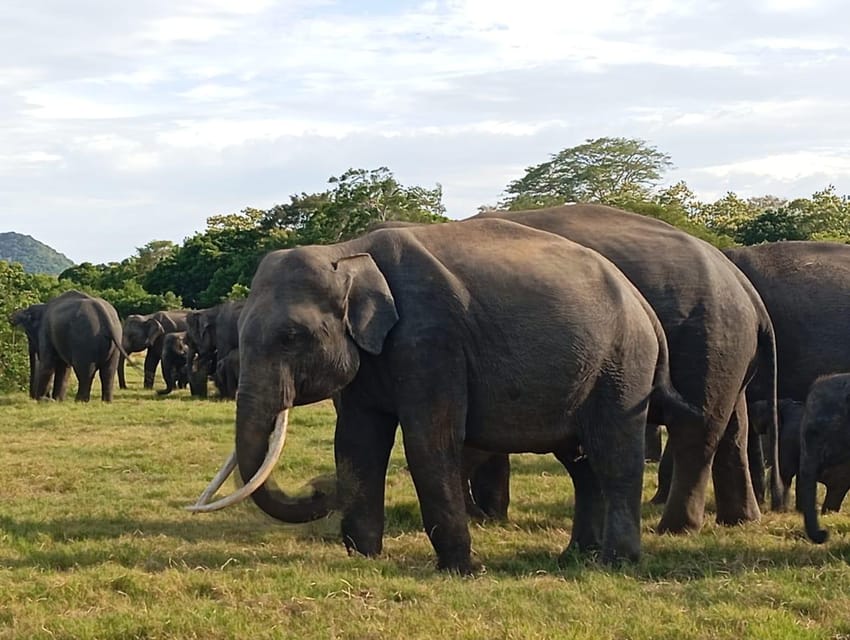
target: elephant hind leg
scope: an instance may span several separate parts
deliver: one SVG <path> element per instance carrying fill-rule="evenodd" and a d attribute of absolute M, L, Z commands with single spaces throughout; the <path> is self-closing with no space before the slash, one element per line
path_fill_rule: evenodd
<path fill-rule="evenodd" d="M 70 368 L 65 362 L 61 361 L 57 363 L 54 371 L 52 396 L 55 400 L 64 401 L 66 397 L 67 393 L 70 376 Z"/>
<path fill-rule="evenodd" d="M 824 479 L 827 489 L 824 501 L 822 507 L 822 513 L 832 512 L 840 510 L 843 501 L 850 488 L 850 462 L 841 465 L 837 465 L 828 470 L 824 475 L 828 475 Z"/>
<path fill-rule="evenodd" d="M 601 551 L 604 526 L 604 500 L 600 486 L 586 457 L 579 454 L 578 448 L 572 447 L 557 451 L 555 455 L 569 473 L 574 486 L 574 510 L 571 537 L 569 544 L 561 557 L 562 562 L 574 551 L 582 554 L 595 553 Z"/>
<path fill-rule="evenodd" d="M 759 521 L 761 514 L 751 478 L 748 457 L 748 438 L 749 434 L 746 399 L 743 391 L 738 397 L 727 427 L 720 440 L 712 466 L 717 511 L 716 520 L 721 525 L 734 525 L 750 521 Z M 764 477 L 762 470 L 762 483 Z"/>
<path fill-rule="evenodd" d="M 92 385 L 96 371 L 96 367 L 94 363 L 86 363 L 79 365 L 75 365 L 74 370 L 78 380 L 78 390 L 75 399 L 78 402 L 88 402 L 90 399 Z"/>
<path fill-rule="evenodd" d="M 101 399 L 105 402 L 110 402 L 113 400 L 114 386 L 120 353 L 116 351 L 110 358 L 99 370 L 99 375 L 101 383 Z"/>

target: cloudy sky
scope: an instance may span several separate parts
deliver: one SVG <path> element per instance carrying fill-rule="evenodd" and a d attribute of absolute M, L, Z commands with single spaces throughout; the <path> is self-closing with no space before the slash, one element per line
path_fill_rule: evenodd
<path fill-rule="evenodd" d="M 675 164 L 666 181 L 686 180 L 702 199 L 716 198 L 731 189 L 741 195 L 807 196 L 832 182 L 840 193 L 850 193 L 850 4 L 843 0 L 443 0 L 146 0 L 142 2 L 95 0 L 5 0 L 0 5 L 0 231 L 26 232 L 79 262 L 120 260 L 151 239 L 181 240 L 204 226 L 207 216 L 287 201 L 292 193 L 324 190 L 327 178 L 349 169 L 388 166 L 404 185 L 442 186 L 449 216 L 466 217 L 482 204 L 495 203 L 508 182 L 559 150 L 602 135 L 643 138 L 671 155 Z"/>

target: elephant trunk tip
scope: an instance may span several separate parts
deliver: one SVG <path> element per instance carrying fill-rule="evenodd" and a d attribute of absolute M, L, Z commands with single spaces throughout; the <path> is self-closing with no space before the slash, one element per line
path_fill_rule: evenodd
<path fill-rule="evenodd" d="M 807 535 L 814 544 L 821 544 L 825 543 L 828 539 L 829 535 L 827 531 L 823 529 L 816 529 L 813 531 L 807 531 Z"/>

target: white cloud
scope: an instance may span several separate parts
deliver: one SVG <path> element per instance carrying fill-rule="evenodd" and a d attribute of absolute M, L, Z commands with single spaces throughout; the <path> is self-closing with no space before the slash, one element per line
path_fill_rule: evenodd
<path fill-rule="evenodd" d="M 717 166 L 705 167 L 702 171 L 711 175 L 727 178 L 737 174 L 744 174 L 771 178 L 775 180 L 792 182 L 809 176 L 822 176 L 828 180 L 847 179 L 850 175 L 850 157 L 847 153 L 849 149 L 839 155 L 832 151 L 819 152 L 815 151 L 801 151 L 793 153 L 779 154 L 739 161 Z"/>
<path fill-rule="evenodd" d="M 787 196 L 802 195 L 817 182 L 836 181 L 839 191 L 850 192 L 845 158 L 850 147 L 850 89 L 840 80 L 850 74 L 850 57 L 844 32 L 850 7 L 839 1 L 775 0 L 742 4 L 727 0 L 598 0 L 593 2 L 534 0 L 429 0 L 417 3 L 292 0 L 149 0 L 144 3 L 45 3 L 11 3 L 0 7 L 0 168 L 4 200 L 0 230 L 26 225 L 31 234 L 74 243 L 74 259 L 120 259 L 162 230 L 178 241 L 211 214 L 251 206 L 269 206 L 295 192 L 324 188 L 326 179 L 351 167 L 390 166 L 403 181 L 443 185 L 448 211 L 462 216 L 497 200 L 507 182 L 558 150 L 595 136 L 616 135 L 645 138 L 673 156 L 681 177 L 701 193 L 756 189 Z M 102 213 L 98 228 L 108 239 L 79 235 L 71 223 L 58 234 L 52 219 L 86 220 L 92 210 Z"/>

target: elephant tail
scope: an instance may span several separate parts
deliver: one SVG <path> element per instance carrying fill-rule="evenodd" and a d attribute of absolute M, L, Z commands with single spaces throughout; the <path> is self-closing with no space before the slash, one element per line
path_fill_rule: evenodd
<path fill-rule="evenodd" d="M 767 403 L 769 440 L 771 449 L 769 454 L 772 461 L 770 476 L 771 509 L 775 511 L 784 509 L 786 488 L 781 476 L 781 471 L 779 461 L 779 430 L 777 388 L 777 365 L 775 336 L 772 324 L 762 302 L 759 297 L 759 306 L 763 314 L 758 333 L 758 341 L 757 345 L 759 366 L 763 368 L 769 379 Z"/>
<path fill-rule="evenodd" d="M 704 416 L 701 410 L 686 400 L 674 386 L 670 374 L 670 366 L 669 351 L 666 334 L 655 312 L 646 300 L 639 294 L 646 313 L 653 325 L 658 345 L 658 353 L 654 375 L 653 388 L 650 398 L 650 414 L 647 421 L 659 424 L 669 425 L 674 424 L 688 427 L 703 428 L 705 423 Z"/>

